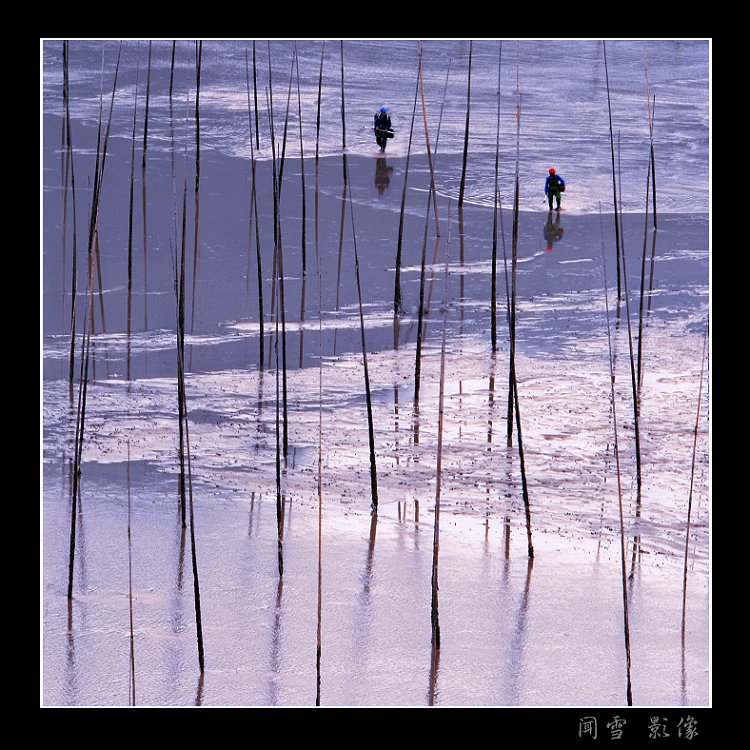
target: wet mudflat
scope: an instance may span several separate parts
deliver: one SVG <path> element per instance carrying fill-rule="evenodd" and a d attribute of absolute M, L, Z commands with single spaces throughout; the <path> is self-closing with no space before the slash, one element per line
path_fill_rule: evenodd
<path fill-rule="evenodd" d="M 501 241 L 498 270 L 499 347 L 490 344 L 491 173 L 475 162 L 473 191 L 459 215 L 454 199 L 461 168 L 460 148 L 439 157 L 440 242 L 426 219 L 428 173 L 425 153 L 411 155 L 404 227 L 403 310 L 393 315 L 395 245 L 406 165 L 403 140 L 383 157 L 364 139 L 347 150 L 348 192 L 343 193 L 341 153 L 319 160 L 287 157 L 284 180 L 284 318 L 279 313 L 269 190 L 261 191 L 264 314 L 259 317 L 254 248 L 248 241 L 249 159 L 217 148 L 201 154 L 200 246 L 191 275 L 184 365 L 194 523 L 183 525 L 179 504 L 179 449 L 173 174 L 169 149 L 148 152 L 148 248 L 132 256 L 136 281 L 128 287 L 128 197 L 131 151 L 128 129 L 111 143 L 100 233 L 102 282 L 91 339 L 77 513 L 71 525 L 74 459 L 83 378 L 68 382 L 71 248 L 61 241 L 64 191 L 60 189 L 58 108 L 45 114 L 45 234 L 43 268 L 42 704 L 46 706 L 483 706 L 625 706 L 627 675 L 623 598 L 627 595 L 634 706 L 704 706 L 710 705 L 710 438 L 707 336 L 710 266 L 708 213 L 661 213 L 657 232 L 640 211 L 642 184 L 637 161 L 636 199 L 623 216 L 629 295 L 617 298 L 613 218 L 577 180 L 560 216 L 525 201 L 518 220 L 516 371 L 525 466 L 522 474 L 516 424 L 508 446 L 509 341 L 507 313 L 508 245 Z M 206 99 L 204 125 L 219 140 L 235 132 L 217 88 Z M 643 344 L 638 420 L 642 485 L 638 491 L 631 363 L 632 342 Z M 421 247 L 429 227 L 419 399 L 415 400 Z M 431 596 L 438 497 L 440 650 L 431 641 Z M 375 513 L 362 335 L 371 397 L 377 496 Z M 302 194 L 308 194 L 308 268 L 300 256 Z M 272 164 L 266 152 L 256 171 L 257 185 L 272 184 Z M 94 148 L 92 120 L 83 118 L 75 136 Z M 356 241 L 364 304 L 360 315 L 352 240 Z M 501 234 L 507 239 L 514 216 L 503 208 Z M 78 175 L 84 174 L 93 150 L 79 156 Z M 200 592 L 201 669 L 195 591 Z M 72 596 L 67 597 L 73 532 Z M 74 357 L 80 368 L 82 338 L 78 334 Z M 87 279 L 77 292 L 84 310 Z M 678 200 L 665 186 L 664 204 Z"/>

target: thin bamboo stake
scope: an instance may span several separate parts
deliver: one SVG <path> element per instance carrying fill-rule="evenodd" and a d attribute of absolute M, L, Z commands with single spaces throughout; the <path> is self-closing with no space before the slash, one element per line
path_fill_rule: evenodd
<path fill-rule="evenodd" d="M 77 258 L 78 254 L 77 243 L 77 222 L 75 176 L 69 105 L 69 44 L 66 40 L 63 47 L 64 69 L 65 133 L 65 140 L 66 162 L 70 168 L 70 179 L 72 203 L 72 253 L 71 292 L 70 338 L 69 361 L 69 382 L 72 388 L 74 378 L 75 350 L 76 306 L 77 292 Z"/>
<path fill-rule="evenodd" d="M 196 294 L 200 251 L 199 234 L 199 218 L 200 214 L 199 203 L 200 168 L 200 87 L 202 52 L 202 41 L 195 43 L 196 85 L 195 108 L 195 172 L 194 195 L 195 212 L 194 221 L 194 242 L 191 319 L 191 332 L 194 332 Z"/>
<path fill-rule="evenodd" d="M 248 106 L 248 116 L 250 132 L 251 162 L 251 194 L 249 220 L 250 227 L 248 241 L 251 245 L 252 227 L 254 222 L 258 291 L 259 341 L 259 367 L 263 369 L 264 357 L 264 316 L 261 249 L 257 201 L 256 178 L 256 160 L 253 146 L 252 115 L 250 103 L 250 85 L 248 60 L 246 51 L 246 75 Z M 256 95 L 256 128 L 257 126 L 257 93 Z M 256 45 L 253 41 L 253 51 Z"/>
<path fill-rule="evenodd" d="M 90 332 L 86 331 L 83 336 L 81 358 L 81 375 L 79 379 L 78 412 L 76 426 L 71 509 L 71 520 L 69 540 L 69 564 L 67 598 L 72 601 L 73 591 L 73 581 L 76 541 L 76 528 L 80 487 L 81 461 L 85 420 L 85 409 L 88 379 L 88 374 L 90 347 Z"/>
<path fill-rule="evenodd" d="M 182 233 L 180 262 L 178 268 L 179 277 L 176 281 L 175 287 L 177 295 L 177 341 L 178 391 L 179 447 L 180 470 L 179 477 L 179 504 L 182 527 L 186 529 L 187 521 L 186 517 L 187 512 L 185 447 L 186 443 L 185 430 L 186 418 L 184 384 L 184 343 L 185 321 L 185 279 L 186 245 L 187 189 L 187 172 L 185 172 L 185 178 L 183 189 Z"/>
<path fill-rule="evenodd" d="M 620 531 L 621 563 L 621 571 L 624 637 L 626 657 L 626 694 L 627 704 L 632 707 L 631 656 L 630 641 L 629 608 L 627 587 L 626 554 L 621 472 L 620 467 L 617 420 L 616 415 L 616 402 L 614 385 L 615 381 L 609 313 L 608 290 L 606 268 L 606 260 L 604 252 L 604 243 L 602 240 L 602 259 L 603 265 L 605 306 L 609 352 L 608 359 L 610 371 L 610 396 L 612 408 L 614 437 L 614 451 L 618 488 L 618 500 Z"/>
<path fill-rule="evenodd" d="M 496 138 L 495 169 L 494 196 L 493 231 L 492 258 L 491 287 L 491 343 L 493 352 L 497 352 L 497 322 L 496 318 L 497 306 L 497 245 L 498 223 L 498 205 L 499 189 L 498 185 L 499 167 L 500 120 L 501 61 L 502 57 L 502 41 L 500 41 L 498 59 L 497 98 L 497 115 Z"/>
<path fill-rule="evenodd" d="M 143 144 L 141 172 L 142 174 L 142 199 L 143 221 L 143 252 L 144 274 L 144 330 L 148 330 L 148 243 L 147 220 L 147 193 L 146 182 L 147 150 L 151 77 L 152 43 L 149 40 L 147 77 L 145 101 Z"/>
<path fill-rule="evenodd" d="M 410 129 L 406 160 L 404 170 L 404 180 L 401 203 L 395 269 L 394 296 L 394 316 L 398 316 L 404 310 L 403 306 L 400 281 L 404 219 L 410 158 L 417 101 L 420 85 L 420 77 L 422 53 L 421 46 L 418 46 L 418 71 Z M 398 345 L 398 339 L 396 335 L 394 342 L 394 349 Z"/>
<path fill-rule="evenodd" d="M 303 128 L 298 56 L 295 42 L 295 52 L 294 57 L 296 73 L 299 130 L 300 152 L 301 190 L 302 195 L 301 206 L 301 244 L 302 276 L 300 298 L 300 322 L 299 345 L 299 367 L 303 366 L 303 351 L 306 289 L 307 273 L 306 227 L 307 223 L 306 212 L 306 193 L 304 159 Z"/>
<path fill-rule="evenodd" d="M 513 420 L 513 413 L 515 398 L 514 392 L 515 364 L 516 317 L 518 229 L 519 217 L 520 128 L 520 48 L 517 49 L 516 104 L 516 157 L 512 241 L 511 272 L 511 290 L 509 306 L 509 365 L 508 411 L 507 416 L 507 444 L 509 448 L 512 444 Z"/>
<path fill-rule="evenodd" d="M 691 527 L 694 479 L 701 406 L 708 340 L 709 326 L 709 320 L 707 315 L 701 362 L 701 370 L 695 423 L 693 435 L 693 443 L 690 484 L 688 499 L 687 516 L 685 536 L 685 546 L 683 576 L 682 622 L 682 629 L 681 627 L 683 646 L 685 641 L 686 631 L 687 581 L 688 574 L 689 542 Z"/>
<path fill-rule="evenodd" d="M 85 356 L 82 350 L 81 371 L 79 382 L 78 412 L 76 423 L 75 450 L 73 476 L 69 554 L 68 599 L 72 599 L 75 552 L 75 533 L 80 485 L 85 418 L 86 400 L 89 376 L 91 323 L 93 322 L 93 278 L 96 253 L 94 248 L 98 222 L 101 190 L 114 102 L 121 47 L 120 45 L 114 77 L 109 118 L 104 144 L 101 153 L 101 165 L 99 161 L 99 144 L 97 148 L 91 214 L 89 228 L 88 275 L 88 308 L 84 322 L 84 329 L 82 337 L 82 349 L 85 345 Z M 101 134 L 101 95 L 100 98 L 100 117 L 99 134 Z"/>
<path fill-rule="evenodd" d="M 279 348 L 279 321 L 277 315 L 275 323 L 275 344 L 274 348 L 276 364 L 275 371 L 276 393 L 276 417 L 275 421 L 276 431 L 276 504 L 277 526 L 277 560 L 279 576 L 283 576 L 283 516 L 281 480 L 281 452 L 280 423 L 280 385 Z"/>
<path fill-rule="evenodd" d="M 180 424 L 180 452 L 181 470 L 180 483 L 183 530 L 185 527 L 186 499 L 188 515 L 191 546 L 191 560 L 193 576 L 194 604 L 196 619 L 196 630 L 198 650 L 199 667 L 201 674 L 204 672 L 205 662 L 196 542 L 194 504 L 189 436 L 189 424 L 185 384 L 184 338 L 185 328 L 185 263 L 186 259 L 185 222 L 187 195 L 187 180 L 185 179 L 183 195 L 183 237 L 181 257 L 179 269 L 180 278 L 176 287 L 178 295 L 177 304 L 177 350 L 178 408 Z"/>
<path fill-rule="evenodd" d="M 438 416 L 438 435 L 436 465 L 436 487 L 431 589 L 431 620 L 433 649 L 440 650 L 440 641 L 438 567 L 439 565 L 439 529 L 442 475 L 442 459 L 445 389 L 445 370 L 447 327 L 448 281 L 449 273 L 450 225 L 450 202 L 449 205 L 449 226 L 445 257 L 443 308 L 443 325 L 441 349 Z"/>
<path fill-rule="evenodd" d="M 638 380 L 636 370 L 636 358 L 634 349 L 630 307 L 630 295 L 628 287 L 626 258 L 624 238 L 623 237 L 621 257 L 622 279 L 622 295 L 625 301 L 625 318 L 626 316 L 632 394 L 633 398 L 633 425 L 636 472 L 636 518 L 640 517 L 642 498 L 642 468 L 640 444 L 640 395 L 638 387 Z M 636 536 L 634 540 L 633 557 L 634 561 L 640 549 L 640 537 Z"/>
<path fill-rule="evenodd" d="M 342 272 L 343 251 L 348 183 L 346 149 L 345 104 L 344 65 L 344 50 L 343 39 L 340 43 L 341 91 L 342 142 L 342 158 L 343 180 L 341 207 L 339 238 L 335 309 L 338 313 L 340 306 L 341 270 Z M 337 337 L 338 330 L 334 328 L 334 353 L 336 353 Z"/>
<path fill-rule="evenodd" d="M 469 138 L 470 109 L 471 87 L 472 54 L 473 46 L 473 41 L 470 41 L 469 57 L 468 64 L 467 89 L 467 99 L 465 127 L 462 176 L 461 181 L 458 202 L 459 207 L 463 205 L 464 200 Z"/>
<path fill-rule="evenodd" d="M 369 443 L 372 510 L 376 514 L 378 505 L 378 492 L 376 458 L 372 407 L 365 335 L 365 329 L 358 255 L 357 248 L 353 207 L 350 192 L 349 199 L 355 262 L 355 275 L 358 294 L 363 365 L 365 385 Z"/>
<path fill-rule="evenodd" d="M 657 230 L 657 216 L 655 160 L 653 138 L 653 113 L 651 109 L 651 97 L 649 88 L 647 55 L 646 50 L 646 44 L 644 41 L 644 67 L 645 73 L 646 95 L 647 103 L 649 108 L 648 112 L 650 141 L 650 159 L 652 179 L 653 222 L 653 228 Z"/>
<path fill-rule="evenodd" d="M 618 299 L 621 295 L 621 270 L 620 266 L 621 250 L 617 190 L 615 163 L 614 139 L 612 125 L 612 113 L 606 49 L 606 41 L 603 41 L 603 52 L 607 93 L 611 150 L 613 193 L 613 206 L 615 222 L 616 251 L 617 257 L 617 289 Z"/>
<path fill-rule="evenodd" d="M 296 70 L 296 75 L 298 106 L 299 136 L 300 144 L 300 163 L 302 202 L 301 212 L 301 241 L 302 271 L 304 277 L 307 272 L 306 251 L 306 191 L 305 184 L 304 151 L 301 98 L 299 74 L 298 56 L 295 42 L 295 51 L 294 58 Z M 302 310 L 302 318 L 304 318 L 304 304 Z"/>
<path fill-rule="evenodd" d="M 128 568 L 129 628 L 129 639 L 130 651 L 129 655 L 130 671 L 130 706 L 136 706 L 135 669 L 134 619 L 133 606 L 132 567 L 132 546 L 131 523 L 131 505 L 130 482 L 130 443 L 128 440 L 127 450 L 128 454 L 127 471 L 128 518 L 127 522 Z"/>
<path fill-rule="evenodd" d="M 424 295 L 426 254 L 426 247 L 430 205 L 430 201 L 434 201 L 435 205 L 436 221 L 437 223 L 437 205 L 435 189 L 435 179 L 434 166 L 430 141 L 425 101 L 423 71 L 420 64 L 419 71 L 419 77 L 426 145 L 430 175 L 430 184 L 425 221 L 425 228 L 422 249 L 420 269 L 420 292 L 416 341 L 415 370 L 414 403 L 415 415 L 419 407 L 419 395 L 421 384 L 421 355 L 425 309 Z M 437 224 L 437 235 L 439 239 L 439 224 Z"/>
<path fill-rule="evenodd" d="M 135 146 L 139 69 L 138 65 L 136 72 L 136 82 L 134 95 L 133 120 L 131 142 L 131 163 L 130 180 L 129 203 L 129 219 L 127 253 L 127 331 L 128 355 L 126 358 L 126 371 L 127 379 L 130 380 L 130 358 L 129 353 L 131 330 L 132 298 L 132 272 L 133 222 L 134 187 L 135 153 Z"/>
<path fill-rule="evenodd" d="M 643 338 L 644 316 L 645 290 L 646 265 L 648 230 L 648 216 L 649 212 L 648 207 L 649 203 L 648 198 L 649 185 L 651 173 L 651 166 L 649 163 L 646 188 L 646 202 L 644 214 L 644 218 L 645 222 L 641 265 L 640 288 L 640 293 L 637 353 L 637 381 L 639 388 L 642 386 L 643 378 Z"/>
<path fill-rule="evenodd" d="M 259 136 L 258 107 L 257 86 L 256 52 L 255 39 L 253 42 L 253 85 L 255 109 L 255 128 L 256 150 L 260 151 Z"/>
<path fill-rule="evenodd" d="M 318 342 L 319 346 L 318 379 L 318 464 L 317 481 L 318 503 L 318 551 L 317 604 L 316 657 L 316 707 L 321 705 L 322 628 L 322 508 L 323 504 L 322 487 L 322 366 L 323 361 L 322 332 L 322 275 L 320 263 L 319 238 L 319 144 L 323 65 L 325 46 L 325 39 L 322 44 L 319 79 L 316 130 L 315 175 L 315 242 L 316 268 L 318 284 Z"/>

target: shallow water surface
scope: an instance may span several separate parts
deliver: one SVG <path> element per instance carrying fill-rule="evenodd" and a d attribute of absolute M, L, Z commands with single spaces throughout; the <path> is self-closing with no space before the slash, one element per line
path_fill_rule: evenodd
<path fill-rule="evenodd" d="M 593 41 L 557 41 L 569 68 L 566 127 L 553 131 L 544 115 L 553 92 L 543 43 L 482 40 L 473 49 L 472 111 L 466 199 L 459 210 L 469 44 L 466 40 L 427 40 L 424 50 L 427 116 L 435 142 L 436 217 L 422 121 L 410 153 L 405 133 L 414 103 L 417 42 L 398 40 L 388 46 L 395 80 L 371 88 L 384 40 L 299 43 L 300 85 L 292 90 L 278 240 L 274 241 L 273 161 L 265 93 L 259 98 L 263 127 L 257 152 L 251 146 L 245 61 L 252 41 L 209 41 L 202 50 L 200 179 L 196 181 L 195 44 L 178 40 L 170 102 L 171 41 L 153 41 L 148 150 L 143 149 L 147 42 L 123 42 L 97 232 L 96 274 L 85 274 L 100 100 L 109 104 L 117 42 L 84 40 L 70 44 L 70 110 L 76 205 L 62 147 L 62 41 L 43 44 L 42 637 L 41 703 L 46 706 L 477 706 L 509 707 L 626 706 L 629 680 L 634 707 L 711 705 L 710 447 L 708 133 L 708 45 L 699 41 L 607 42 L 623 212 L 615 224 L 603 46 Z M 182 240 L 187 254 L 185 360 L 190 515 L 180 511 L 176 273 Z M 259 46 L 261 90 L 269 83 L 266 54 L 273 55 L 273 115 L 280 138 L 295 44 L 279 40 Z M 368 127 L 373 96 L 390 101 L 401 127 L 385 155 L 376 152 Z M 654 138 L 659 191 L 658 230 L 646 198 L 650 164 L 643 53 L 656 99 Z M 562 214 L 547 214 L 540 189 L 552 161 L 571 177 Z M 313 125 L 322 59 L 323 127 L 316 161 Z M 691 212 L 684 211 L 677 160 L 694 177 Z M 402 235 L 402 309 L 394 314 L 397 242 Z M 511 353 L 518 390 L 508 444 L 508 411 Z M 515 153 L 517 64 L 523 91 L 519 153 Z M 342 145 L 340 53 L 344 52 L 347 140 Z M 499 103 L 501 128 L 498 213 L 493 205 Z M 507 309 L 515 269 L 515 337 L 511 343 Z M 75 513 L 72 504 L 77 440 L 82 450 Z M 519 214 L 511 212 L 517 154 L 520 177 Z M 432 612 L 438 612 L 440 649 L 433 648 Z M 496 309 L 497 347 L 491 344 L 492 308 Z M 259 213 L 249 213 L 254 183 Z M 439 584 L 433 610 L 433 571 Z"/>

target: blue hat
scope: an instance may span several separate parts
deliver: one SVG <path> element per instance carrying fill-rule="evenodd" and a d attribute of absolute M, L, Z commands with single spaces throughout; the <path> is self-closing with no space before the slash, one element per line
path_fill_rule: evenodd
<path fill-rule="evenodd" d="M 384 106 L 382 106 L 380 111 L 385 113 L 386 111 L 387 113 L 387 108 Z"/>

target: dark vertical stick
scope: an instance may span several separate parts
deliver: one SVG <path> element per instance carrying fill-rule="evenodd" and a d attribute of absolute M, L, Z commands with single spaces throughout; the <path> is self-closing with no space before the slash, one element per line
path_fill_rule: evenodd
<path fill-rule="evenodd" d="M 422 248 L 420 278 L 420 292 L 416 341 L 415 372 L 414 405 L 416 414 L 419 407 L 419 396 L 421 384 L 421 355 L 425 309 L 424 294 L 425 279 L 426 249 L 430 205 L 430 201 L 435 200 L 435 209 L 437 213 L 434 166 L 430 141 L 425 101 L 423 73 L 421 64 L 419 70 L 419 77 L 426 144 L 430 174 L 430 188 L 428 192 L 428 199 L 425 220 L 425 229 Z M 437 233 L 439 238 L 439 225 L 437 225 Z"/>
<path fill-rule="evenodd" d="M 64 75 L 65 107 L 65 139 L 66 159 L 70 166 L 70 179 L 72 202 L 72 269 L 70 332 L 69 369 L 69 381 L 72 386 L 74 378 L 76 309 L 77 287 L 77 223 L 75 177 L 70 118 L 69 105 L 69 44 L 66 40 L 64 44 Z"/>
<path fill-rule="evenodd" d="M 279 576 L 283 576 L 283 502 L 281 484 L 281 453 L 280 404 L 280 385 L 279 348 L 279 323 L 278 316 L 276 316 L 275 327 L 276 334 L 274 347 L 276 363 L 275 371 L 276 387 L 276 504 L 277 526 L 277 560 Z"/>
<path fill-rule="evenodd" d="M 609 123 L 611 150 L 613 190 L 613 204 L 615 224 L 616 247 L 617 261 L 617 289 L 618 299 L 621 295 L 621 270 L 620 265 L 621 249 L 619 225 L 619 216 L 617 192 L 617 185 L 615 163 L 615 158 L 614 139 L 612 125 L 612 114 L 606 48 L 606 41 L 603 41 L 603 49 L 609 118 Z"/>
<path fill-rule="evenodd" d="M 470 108 L 471 76 L 473 42 L 470 40 L 470 45 L 468 66 L 467 87 L 467 100 L 463 158 L 463 167 L 458 202 L 459 207 L 463 205 L 465 189 L 465 184 L 467 164 L 469 136 Z"/>
<path fill-rule="evenodd" d="M 298 113 L 300 148 L 300 163 L 302 200 L 301 233 L 302 277 L 300 300 L 300 323 L 299 346 L 299 366 L 302 367 L 303 361 L 303 350 L 307 270 L 306 247 L 307 243 L 306 234 L 306 193 L 304 159 L 303 129 L 298 57 L 295 42 L 295 60 L 298 103 Z"/>
<path fill-rule="evenodd" d="M 86 331 L 83 336 L 81 358 L 81 375 L 79 381 L 79 389 L 75 441 L 75 452 L 73 474 L 69 552 L 69 564 L 67 598 L 71 601 L 73 594 L 73 573 L 74 573 L 76 529 L 80 481 L 81 469 L 81 460 L 85 419 L 85 411 L 88 377 L 90 346 L 90 332 Z"/>
<path fill-rule="evenodd" d="M 252 117 L 250 99 L 249 65 L 246 51 L 246 76 L 248 103 L 248 114 L 250 133 L 251 161 L 251 196 L 249 216 L 250 228 L 248 242 L 252 244 L 252 227 L 254 222 L 255 230 L 255 240 L 258 290 L 259 340 L 259 367 L 263 369 L 264 357 L 264 320 L 262 270 L 261 248 L 257 204 L 256 175 L 256 164 L 255 151 L 253 147 Z M 257 126 L 257 95 L 256 97 L 256 128 Z M 253 49 L 255 44 L 253 41 Z"/>
<path fill-rule="evenodd" d="M 187 190 L 187 171 L 183 187 L 182 234 L 180 260 L 178 268 L 179 277 L 176 281 L 177 301 L 177 344 L 178 390 L 179 446 L 180 472 L 179 479 L 179 490 L 181 521 L 183 529 L 187 527 L 187 487 L 185 453 L 186 439 L 185 433 L 186 417 L 184 382 L 184 345 L 185 323 L 185 286 L 186 244 Z"/>
<path fill-rule="evenodd" d="M 199 239 L 199 194 L 200 172 L 200 111 L 199 107 L 200 95 L 200 85 L 202 50 L 202 41 L 196 43 L 195 57 L 196 61 L 196 86 L 195 109 L 195 145 L 196 149 L 195 162 L 195 175 L 194 198 L 195 207 L 194 230 L 194 248 L 193 265 L 191 323 L 191 333 L 194 329 L 196 286 L 197 282 L 200 250 Z"/>
<path fill-rule="evenodd" d="M 517 129 L 516 144 L 516 159 L 512 240 L 511 275 L 511 291 L 509 307 L 509 337 L 510 343 L 509 360 L 510 364 L 509 373 L 507 427 L 507 444 L 509 448 L 512 444 L 514 397 L 515 387 L 515 357 L 516 323 L 517 266 L 518 227 L 519 219 L 519 192 L 520 146 L 520 48 L 517 52 L 516 112 Z"/>
<path fill-rule="evenodd" d="M 98 224 L 100 197 L 115 95 L 121 48 L 120 44 L 114 78 L 109 118 L 102 154 L 101 163 L 99 163 L 99 149 L 97 145 L 97 153 L 89 230 L 88 271 L 88 304 L 89 308 L 86 312 L 82 342 L 82 349 L 85 344 L 85 356 L 82 350 L 81 373 L 79 387 L 78 410 L 76 428 L 71 511 L 71 522 L 69 554 L 68 600 L 72 599 L 74 561 L 75 557 L 75 530 L 77 515 L 79 484 L 81 472 L 87 388 L 89 376 L 91 323 L 93 322 L 93 301 L 95 253 L 94 247 Z M 101 133 L 101 96 L 100 99 L 100 122 L 99 133 Z"/>
<path fill-rule="evenodd" d="M 296 76 L 298 100 L 298 114 L 299 128 L 300 150 L 300 162 L 302 201 L 301 234 L 302 270 L 304 276 L 307 272 L 306 255 L 306 197 L 305 180 L 304 157 L 302 114 L 298 57 L 295 42 L 295 53 L 294 58 L 296 69 Z"/>
<path fill-rule="evenodd" d="M 343 256 L 343 249 L 348 182 L 346 151 L 345 104 L 344 63 L 344 50 L 343 39 L 340 43 L 341 91 L 342 142 L 342 158 L 343 180 L 340 223 L 336 293 L 336 299 L 335 310 L 339 311 L 341 278 L 341 272 Z M 336 350 L 337 336 L 337 329 L 334 329 L 334 354 Z"/>
<path fill-rule="evenodd" d="M 133 120 L 131 142 L 131 165 L 130 180 L 129 203 L 129 220 L 127 254 L 127 329 L 128 355 L 129 351 L 131 330 L 132 296 L 132 261 L 133 225 L 134 182 L 136 125 L 138 90 L 138 80 L 139 66 L 136 72 L 136 82 L 134 98 Z M 126 365 L 127 379 L 130 380 L 130 356 L 126 357 Z"/>
<path fill-rule="evenodd" d="M 629 610 L 627 586 L 626 559 L 626 547 L 624 523 L 621 473 L 620 469 L 618 435 L 616 411 L 616 403 L 614 387 L 615 379 L 611 338 L 606 267 L 606 260 L 604 250 L 604 243 L 602 240 L 602 258 L 604 278 L 604 290 L 607 327 L 607 334 L 609 349 L 610 385 L 610 395 L 612 407 L 614 436 L 614 450 L 618 487 L 618 500 L 620 527 L 621 571 L 624 635 L 626 655 L 626 696 L 628 705 L 632 706 L 631 659 L 629 619 Z"/>
<path fill-rule="evenodd" d="M 127 484 L 128 498 L 128 516 L 127 531 L 128 553 L 128 573 L 129 603 L 129 634 L 130 656 L 130 705 L 135 706 L 136 702 L 135 676 L 134 633 L 133 595 L 132 584 L 132 547 L 131 524 L 131 506 L 130 483 L 130 444 L 128 440 Z"/>
<path fill-rule="evenodd" d="M 494 198 L 493 231 L 491 286 L 491 343 L 493 352 L 497 351 L 497 266 L 498 207 L 499 144 L 500 140 L 500 97 L 501 75 L 502 41 L 499 46 L 498 63 L 497 94 L 497 117 L 496 140 L 495 169 Z"/>
<path fill-rule="evenodd" d="M 421 46 L 418 46 L 418 71 L 411 122 L 408 146 L 406 160 L 404 170 L 404 180 L 401 204 L 395 270 L 394 297 L 394 315 L 398 316 L 403 310 L 400 280 L 402 250 L 403 230 L 410 158 L 418 93 L 419 93 L 420 81 L 419 71 L 421 70 L 421 56 L 422 58 Z M 398 343 L 397 336 L 394 341 L 394 348 Z"/>
<path fill-rule="evenodd" d="M 440 650 L 440 643 L 439 604 L 438 598 L 439 534 L 440 508 L 442 480 L 442 460 L 445 380 L 445 363 L 447 328 L 448 285 L 449 267 L 450 228 L 450 220 L 445 258 L 443 306 L 443 326 L 441 348 L 438 417 L 438 435 L 436 465 L 436 486 L 432 568 L 431 603 L 432 644 L 434 649 Z"/>
<path fill-rule="evenodd" d="M 641 273 L 639 315 L 638 339 L 637 350 L 637 382 L 640 389 L 643 376 L 642 362 L 643 356 L 643 337 L 644 315 L 645 293 L 646 262 L 647 250 L 648 228 L 648 198 L 649 184 L 651 173 L 651 167 L 649 164 L 646 188 L 646 202 L 644 214 L 645 221 L 641 267 Z"/>
<path fill-rule="evenodd" d="M 513 395 L 515 403 L 516 427 L 518 439 L 518 447 L 522 485 L 522 493 L 524 504 L 527 534 L 527 549 L 529 558 L 534 558 L 534 550 L 532 536 L 532 530 L 530 504 L 526 474 L 525 459 L 521 426 L 520 407 L 518 396 L 518 387 L 515 366 L 515 362 L 512 363 L 512 373 Z"/>
<path fill-rule="evenodd" d="M 646 49 L 646 44 L 644 41 L 644 62 L 647 104 L 649 108 L 648 112 L 649 120 L 650 144 L 650 157 L 652 180 L 653 221 L 653 228 L 657 230 L 656 184 L 655 163 L 653 137 L 653 113 L 651 109 L 651 97 L 649 89 L 648 74 L 648 67 Z"/>
<path fill-rule="evenodd" d="M 185 179 L 183 195 L 183 239 L 179 269 L 180 279 L 176 284 L 177 296 L 177 358 L 178 380 L 178 407 L 180 423 L 180 454 L 181 468 L 180 485 L 183 529 L 185 527 L 186 499 L 188 515 L 191 546 L 191 559 L 193 576 L 194 602 L 196 618 L 197 640 L 200 673 L 204 672 L 204 651 L 201 608 L 196 545 L 194 505 L 189 436 L 189 424 L 185 385 L 184 336 L 185 328 L 185 264 L 186 258 L 185 219 L 187 200 L 187 180 Z"/>
<path fill-rule="evenodd" d="M 688 499 L 687 518 L 685 536 L 685 545 L 683 579 L 682 625 L 682 633 L 683 647 L 686 634 L 686 610 L 689 543 L 691 523 L 694 477 L 700 417 L 704 375 L 709 331 L 709 322 L 707 316 L 704 337 L 700 380 L 695 423 L 693 437 L 693 444 L 690 485 Z"/>
<path fill-rule="evenodd" d="M 371 395 L 367 356 L 367 350 L 365 336 L 365 328 L 363 308 L 360 276 L 353 208 L 350 191 L 349 199 L 354 251 L 356 284 L 358 293 L 363 366 L 366 394 L 366 405 L 367 409 L 370 463 L 372 510 L 376 514 L 378 505 L 378 493 L 376 459 Z"/>
<path fill-rule="evenodd" d="M 270 42 L 269 43 L 269 97 L 270 127 L 274 184 L 274 280 L 278 287 L 279 302 L 277 311 L 281 317 L 281 332 L 283 383 L 283 402 L 284 456 L 287 456 L 288 444 L 287 400 L 286 345 L 284 283 L 283 254 L 283 248 L 281 228 L 281 210 L 280 205 L 285 146 L 288 126 L 288 114 L 294 65 L 291 66 L 282 150 L 278 164 L 278 177 L 277 173 L 277 165 L 273 116 L 273 105 L 271 83 Z"/>
<path fill-rule="evenodd" d="M 318 413 L 318 467 L 317 480 L 318 502 L 318 565 L 317 588 L 317 621 L 316 644 L 316 706 L 321 706 L 321 671 L 322 649 L 322 464 L 322 364 L 323 360 L 322 345 L 322 275 L 320 263 L 319 244 L 319 184 L 319 144 L 323 65 L 325 46 L 325 39 L 322 44 L 319 79 L 316 130 L 315 175 L 315 248 L 318 289 L 318 338 L 319 352 L 318 375 L 319 404 Z"/>
<path fill-rule="evenodd" d="M 195 530 L 194 502 L 192 484 L 191 455 L 190 450 L 188 421 L 186 417 L 185 424 L 185 428 L 187 451 L 189 496 L 191 554 L 194 588 L 194 601 L 196 620 L 196 630 L 200 673 L 204 672 L 205 663 L 200 592 L 198 572 Z"/>
<path fill-rule="evenodd" d="M 148 250 L 147 227 L 147 200 L 146 177 L 146 163 L 150 94 L 152 47 L 152 42 L 149 40 L 148 63 L 145 103 L 143 145 L 142 162 L 141 168 L 142 174 L 143 237 L 144 281 L 144 330 L 148 330 Z"/>
<path fill-rule="evenodd" d="M 255 40 L 253 40 L 253 83 L 255 110 L 255 126 L 256 150 L 260 150 L 259 139 L 258 107 L 257 88 L 256 53 Z"/>
<path fill-rule="evenodd" d="M 628 287 L 625 245 L 623 240 L 621 257 L 622 277 L 622 295 L 625 301 L 625 316 L 626 316 L 632 391 L 633 399 L 633 414 L 634 420 L 633 427 L 635 448 L 637 508 L 636 517 L 640 517 L 642 497 L 642 466 L 641 462 L 639 417 L 640 413 L 640 398 L 636 368 L 636 359 L 634 350 L 633 337 L 630 309 L 630 295 Z M 640 546 L 640 538 L 636 536 L 633 551 L 633 557 L 635 561 Z"/>

